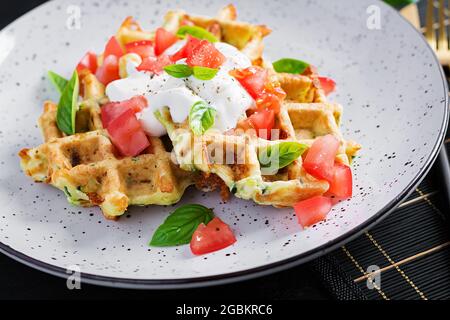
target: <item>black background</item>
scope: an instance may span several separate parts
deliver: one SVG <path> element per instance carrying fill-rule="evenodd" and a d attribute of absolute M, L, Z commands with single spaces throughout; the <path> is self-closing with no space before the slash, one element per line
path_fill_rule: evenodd
<path fill-rule="evenodd" d="M 236 299 L 265 299 L 269 300 L 276 299 L 327 299 L 331 298 L 316 275 L 306 266 L 297 267 L 277 274 L 235 284 L 198 289 L 193 289 L 162 291 L 140 291 L 106 288 L 82 284 L 82 290 L 67 290 L 65 279 L 54 277 L 25 266 L 5 256 L 0 253 L 0 299 L 91 299 L 112 298 L 119 299 L 136 298 L 153 300 L 158 299 L 194 300 L 198 301 Z M 23 1 L 14 1 L 2 2 L 2 9 L 0 13 L 0 30 L 23 14 L 45 1 L 27 0 Z"/>

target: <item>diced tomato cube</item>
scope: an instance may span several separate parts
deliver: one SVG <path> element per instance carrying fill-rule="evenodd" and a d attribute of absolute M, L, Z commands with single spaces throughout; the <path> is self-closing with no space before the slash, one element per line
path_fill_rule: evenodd
<path fill-rule="evenodd" d="M 164 67 L 173 64 L 173 62 L 170 58 L 169 56 L 163 54 L 157 57 L 148 57 L 144 59 L 142 63 L 138 66 L 137 70 L 140 71 L 148 71 L 153 73 L 160 74 L 164 69 Z"/>
<path fill-rule="evenodd" d="M 230 74 L 235 77 L 246 90 L 256 101 L 257 107 L 261 109 L 269 108 L 274 110 L 276 114 L 280 111 L 282 100 L 286 98 L 286 94 L 281 87 L 277 84 L 272 83 L 269 79 L 267 70 L 257 66 L 253 66 L 245 69 L 236 69 L 231 71 Z"/>
<path fill-rule="evenodd" d="M 101 115 L 102 123 L 104 128 L 108 128 L 108 127 L 112 120 L 113 120 L 119 116 L 124 112 L 130 109 L 136 113 L 142 111 L 146 106 L 147 108 L 148 103 L 147 99 L 143 95 L 139 95 L 127 100 L 119 102 L 111 102 L 106 104 L 101 107 Z"/>
<path fill-rule="evenodd" d="M 129 107 L 125 107 L 120 105 L 120 103 L 116 102 L 111 102 L 106 104 L 101 107 L 101 116 L 102 124 L 104 128 L 108 128 L 108 127 L 112 120 L 113 120 L 119 116 L 126 111 L 131 109 Z"/>
<path fill-rule="evenodd" d="M 276 113 L 280 112 L 281 105 L 281 101 L 275 94 L 271 93 L 266 93 L 256 100 L 256 104 L 259 109 L 271 109 Z"/>
<path fill-rule="evenodd" d="M 103 64 L 97 69 L 96 74 L 97 79 L 106 86 L 107 85 L 111 82 L 115 80 L 120 79 L 119 72 L 119 68 L 118 59 L 115 55 L 110 55 L 105 58 L 104 59 Z"/>
<path fill-rule="evenodd" d="M 190 247 L 193 254 L 198 255 L 209 253 L 223 249 L 235 243 L 236 239 L 230 227 L 217 217 L 216 217 L 205 226 L 203 223 L 199 225 L 193 235 L 190 243 Z"/>
<path fill-rule="evenodd" d="M 155 39 L 155 47 L 154 49 L 157 56 L 161 55 L 164 51 L 178 41 L 178 37 L 174 34 L 168 31 L 163 28 L 159 28 L 156 30 Z"/>
<path fill-rule="evenodd" d="M 120 58 L 124 53 L 124 51 L 122 48 L 120 44 L 115 36 L 112 36 L 106 45 L 103 56 L 105 60 L 108 56 L 112 55 L 118 57 L 116 58 Z"/>
<path fill-rule="evenodd" d="M 257 135 L 261 138 L 269 140 L 271 139 L 271 131 L 275 125 L 275 114 L 274 110 L 270 109 L 262 109 L 264 110 L 259 110 L 255 112 L 247 119 L 251 127 L 256 130 Z"/>
<path fill-rule="evenodd" d="M 177 52 L 171 56 L 171 61 L 175 62 L 181 59 L 187 58 L 188 56 L 192 54 L 192 50 L 199 44 L 201 40 L 191 36 L 189 34 L 186 38 L 186 44 Z"/>
<path fill-rule="evenodd" d="M 142 59 L 155 55 L 153 44 L 151 41 L 145 40 L 141 40 L 143 41 L 137 41 L 129 43 L 125 45 L 126 51 L 128 53 L 135 53 L 139 55 Z"/>
<path fill-rule="evenodd" d="M 326 180 L 330 183 L 334 177 L 334 163 L 335 159 L 339 146 L 339 141 L 334 135 L 328 134 L 330 135 L 323 136 L 316 139 L 308 151 L 305 159 L 303 163 L 303 167 L 307 172 L 318 179 Z"/>
<path fill-rule="evenodd" d="M 120 102 L 122 103 L 120 104 L 126 105 L 132 108 L 135 113 L 142 111 L 142 110 L 148 106 L 148 101 L 145 96 L 141 95 L 137 95 L 128 100 Z"/>
<path fill-rule="evenodd" d="M 131 157 L 138 155 L 143 151 L 150 146 L 150 143 L 142 128 L 140 123 L 137 119 L 134 110 L 128 109 L 110 122 L 107 129 L 112 142 L 122 155 Z"/>
<path fill-rule="evenodd" d="M 327 95 L 335 91 L 336 86 L 336 82 L 330 78 L 326 77 L 318 77 L 320 84 L 326 95 Z"/>
<path fill-rule="evenodd" d="M 263 94 L 266 87 L 266 84 L 268 80 L 268 71 L 262 68 L 255 66 L 244 69 L 237 69 L 230 72 L 230 74 L 236 78 L 240 83 L 254 99 L 260 98 Z"/>
<path fill-rule="evenodd" d="M 334 168 L 334 177 L 330 183 L 330 187 L 328 193 L 336 197 L 341 200 L 351 198 L 352 196 L 352 175 L 351 168 L 348 166 L 343 164 L 335 163 Z"/>
<path fill-rule="evenodd" d="M 197 66 L 211 68 L 215 69 L 220 67 L 224 63 L 226 59 L 224 55 L 218 50 L 216 48 L 213 44 L 206 40 L 201 40 L 193 49 L 191 53 L 187 57 L 186 64 L 192 67 Z"/>
<path fill-rule="evenodd" d="M 83 57 L 78 64 L 76 69 L 78 73 L 80 73 L 84 70 L 88 69 L 91 73 L 95 74 L 97 69 L 97 55 L 93 52 L 88 51 Z"/>
<path fill-rule="evenodd" d="M 265 94 L 269 94 L 273 95 L 279 99 L 280 101 L 285 99 L 287 94 L 286 93 L 282 88 L 280 84 L 279 83 L 275 84 L 272 82 L 269 81 L 266 83 Z"/>
<path fill-rule="evenodd" d="M 319 222 L 324 220 L 332 208 L 332 201 L 330 198 L 322 196 L 316 196 L 298 203 L 293 207 L 297 216 L 299 224 L 300 224 L 304 227 L 308 227 L 313 225 Z"/>

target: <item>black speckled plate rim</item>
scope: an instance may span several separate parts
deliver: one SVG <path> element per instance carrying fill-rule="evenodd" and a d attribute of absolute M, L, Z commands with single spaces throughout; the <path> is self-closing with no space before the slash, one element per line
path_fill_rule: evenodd
<path fill-rule="evenodd" d="M 202 277 L 174 279 L 164 279 L 154 280 L 111 277 L 85 273 L 80 274 L 82 283 L 92 284 L 117 288 L 136 289 L 174 289 L 193 288 L 227 284 L 240 281 L 248 280 L 285 270 L 305 263 L 333 251 L 356 238 L 369 229 L 380 222 L 414 191 L 429 171 L 437 158 L 445 137 L 449 121 L 449 114 L 448 105 L 449 101 L 447 80 L 437 57 L 420 32 L 395 10 L 381 1 L 378 1 L 380 6 L 395 12 L 399 17 L 413 28 L 422 39 L 428 49 L 433 53 L 434 61 L 439 67 L 445 94 L 444 117 L 440 130 L 438 140 L 426 162 L 420 171 L 400 194 L 372 217 L 365 222 L 330 242 L 302 254 L 281 261 L 250 269 L 231 273 Z M 35 269 L 63 278 L 68 278 L 68 273 L 66 269 L 32 258 L 0 242 L 0 252 L 13 259 Z M 16 22 L 25 16 L 45 5 L 45 3 L 33 9 L 12 23 Z"/>

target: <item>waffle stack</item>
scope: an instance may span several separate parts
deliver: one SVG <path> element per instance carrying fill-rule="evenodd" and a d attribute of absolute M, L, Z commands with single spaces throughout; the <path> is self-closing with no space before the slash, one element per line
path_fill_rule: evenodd
<path fill-rule="evenodd" d="M 296 141 L 310 146 L 317 137 L 329 134 L 335 135 L 341 142 L 337 161 L 348 164 L 361 146 L 352 142 L 344 140 L 339 130 L 342 107 L 336 104 L 328 103 L 318 81 L 313 74 L 309 76 L 276 73 L 262 57 L 264 37 L 270 33 L 269 28 L 236 21 L 236 9 L 230 5 L 221 10 L 215 18 L 188 15 L 183 11 L 171 11 L 165 16 L 164 28 L 175 33 L 182 24 L 189 23 L 205 28 L 222 41 L 234 45 L 248 56 L 254 64 L 269 69 L 273 82 L 279 83 L 287 95 L 275 123 L 280 132 L 279 139 L 265 140 L 244 130 L 235 130 L 226 134 L 210 130 L 200 137 L 194 136 L 187 123 L 174 123 L 167 109 L 160 111 L 159 118 L 167 130 L 173 145 L 173 158 L 159 138 L 150 137 L 151 147 L 142 154 L 134 158 L 120 157 L 117 153 L 101 123 L 100 114 L 101 105 L 108 102 L 104 87 L 93 74 L 80 74 L 83 101 L 77 114 L 75 135 L 65 136 L 56 125 L 56 104 L 46 101 L 43 114 L 38 121 L 46 143 L 32 149 L 23 149 L 20 153 L 22 170 L 38 182 L 48 183 L 64 191 L 69 201 L 74 205 L 89 206 L 100 206 L 106 218 L 113 219 L 123 214 L 129 205 L 169 205 L 179 201 L 187 187 L 193 184 L 207 192 L 220 187 L 223 199 L 233 193 L 240 198 L 253 200 L 260 204 L 282 207 L 291 206 L 300 200 L 325 193 L 329 187 L 327 182 L 318 180 L 304 172 L 301 158 L 276 173 L 267 173 L 259 164 L 258 155 L 263 148 L 285 141 Z M 154 39 L 154 33 L 145 31 L 130 17 L 124 21 L 116 36 L 122 45 L 134 41 Z M 212 158 L 208 150 L 212 149 L 217 153 Z"/>

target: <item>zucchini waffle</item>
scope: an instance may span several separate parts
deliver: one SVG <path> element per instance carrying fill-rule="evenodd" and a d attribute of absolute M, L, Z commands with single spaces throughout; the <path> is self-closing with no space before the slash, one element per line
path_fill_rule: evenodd
<path fill-rule="evenodd" d="M 297 141 L 310 147 L 316 138 L 330 134 L 339 139 L 341 144 L 335 161 L 348 165 L 361 147 L 352 141 L 347 141 L 343 138 L 339 128 L 343 108 L 338 104 L 328 102 L 316 76 L 297 75 L 285 73 L 278 73 L 273 70 L 272 64 L 265 62 L 262 56 L 263 48 L 262 39 L 271 32 L 266 26 L 256 26 L 235 21 L 236 13 L 234 6 L 227 6 L 214 18 L 191 16 L 182 11 L 170 12 L 166 17 L 166 26 L 175 31 L 180 27 L 180 21 L 186 19 L 201 27 L 213 32 L 220 39 L 235 46 L 248 56 L 254 65 L 259 65 L 269 70 L 272 82 L 280 85 L 287 95 L 276 118 L 275 128 L 279 129 L 279 140 L 268 141 L 244 130 L 238 130 L 224 134 L 210 129 L 202 136 L 196 137 L 190 129 L 187 121 L 181 124 L 173 122 L 167 109 L 163 110 L 159 115 L 159 119 L 166 128 L 174 147 L 174 152 L 181 168 L 193 172 L 200 170 L 207 181 L 212 175 L 220 178 L 230 191 L 238 197 L 248 200 L 252 200 L 259 204 L 280 207 L 292 206 L 299 201 L 318 195 L 324 194 L 329 188 L 328 182 L 314 178 L 303 169 L 301 157 L 275 174 L 264 174 L 257 156 L 269 145 L 273 146 L 286 141 Z M 244 114 L 242 120 L 246 120 Z"/>
<path fill-rule="evenodd" d="M 329 187 L 328 182 L 314 178 L 303 169 L 301 157 L 276 173 L 266 173 L 259 163 L 258 154 L 269 145 L 273 146 L 286 141 L 295 141 L 310 146 L 318 137 L 331 134 L 340 140 L 340 146 L 336 161 L 347 165 L 360 148 L 358 144 L 344 139 L 339 129 L 342 106 L 328 102 L 317 78 L 313 75 L 297 75 L 275 72 L 270 64 L 263 60 L 263 38 L 272 32 L 266 26 L 250 24 L 236 21 L 236 9 L 231 4 L 221 10 L 216 17 L 192 16 L 183 11 L 170 11 L 164 18 L 164 28 L 175 33 L 184 22 L 206 29 L 221 41 L 235 46 L 251 60 L 253 65 L 261 66 L 269 70 L 271 81 L 280 85 L 287 95 L 276 118 L 275 128 L 279 129 L 280 135 L 278 140 L 264 140 L 249 132 L 237 129 L 224 133 L 211 129 L 201 136 L 195 136 L 190 129 L 188 121 L 175 124 L 166 108 L 159 112 L 158 119 L 166 129 L 173 146 L 172 153 L 164 147 L 161 138 L 149 137 L 152 146 L 136 157 L 121 157 L 112 143 L 107 131 L 102 125 L 100 114 L 101 106 L 108 102 L 104 87 L 92 73 L 79 74 L 83 99 L 76 117 L 76 134 L 67 136 L 58 129 L 56 122 L 57 104 L 46 101 L 39 123 L 45 143 L 35 148 L 22 150 L 19 154 L 23 171 L 37 182 L 48 183 L 65 192 L 70 203 L 82 206 L 100 206 L 106 218 L 114 219 L 123 214 L 130 205 L 169 205 L 179 201 L 187 187 L 193 184 L 204 191 L 213 191 L 217 186 L 221 188 L 223 198 L 230 192 L 241 198 L 254 201 L 260 204 L 279 207 L 292 206 L 301 200 L 325 193 Z M 122 46 L 133 41 L 154 40 L 156 34 L 144 30 L 129 16 L 115 36 Z M 120 76 L 126 77 L 127 53 L 119 60 Z M 213 157 L 208 153 L 212 149 L 220 152 Z M 240 124 L 246 120 L 243 114 Z M 103 58 L 99 56 L 99 65 Z"/>
<path fill-rule="evenodd" d="M 103 129 L 100 117 L 100 108 L 97 102 L 88 99 L 83 102 L 77 115 L 77 122 L 78 132 L 87 131 L 66 137 L 58 128 L 56 124 L 56 117 L 57 105 L 49 101 L 45 103 L 43 113 L 39 120 L 39 126 L 44 137 L 45 143 L 33 149 L 22 149 L 19 154 L 23 171 L 37 182 L 48 183 L 63 191 L 71 204 L 83 206 L 100 206 L 105 217 L 109 219 L 114 219 L 123 214 L 129 205 L 168 205 L 178 202 L 181 198 L 186 188 L 193 183 L 192 175 L 179 169 L 170 159 L 170 153 L 166 151 L 160 138 L 151 137 L 151 146 L 140 155 L 135 157 L 120 157 L 111 142 L 107 132 Z M 93 75 L 89 75 L 90 79 L 84 79 L 84 83 L 94 84 L 101 87 Z"/>
<path fill-rule="evenodd" d="M 303 169 L 301 157 L 275 174 L 266 171 L 261 166 L 258 155 L 269 146 L 277 146 L 280 142 L 295 141 L 310 147 L 318 137 L 331 134 L 340 140 L 340 147 L 335 161 L 348 165 L 361 147 L 357 144 L 343 139 L 339 126 L 342 110 L 340 105 L 326 102 L 322 90 L 316 87 L 312 79 L 302 76 L 296 78 L 283 74 L 275 75 L 284 89 L 289 88 L 288 97 L 303 97 L 295 100 L 289 99 L 282 104 L 280 112 L 276 117 L 275 127 L 279 130 L 280 139 L 268 141 L 260 138 L 250 130 L 235 130 L 226 134 L 211 129 L 201 136 L 195 136 L 190 129 L 187 121 L 181 124 L 173 122 L 167 109 L 163 110 L 159 115 L 159 119 L 166 128 L 173 144 L 176 157 L 182 169 L 194 172 L 198 170 L 202 172 L 206 178 L 212 175 L 218 176 L 225 184 L 233 194 L 242 199 L 252 200 L 261 205 L 272 205 L 278 207 L 290 207 L 302 200 L 326 193 L 329 187 L 328 181 L 319 180 L 310 175 Z M 312 102 L 303 102 L 304 97 L 312 96 Z M 246 120 L 244 115 L 242 121 Z"/>

